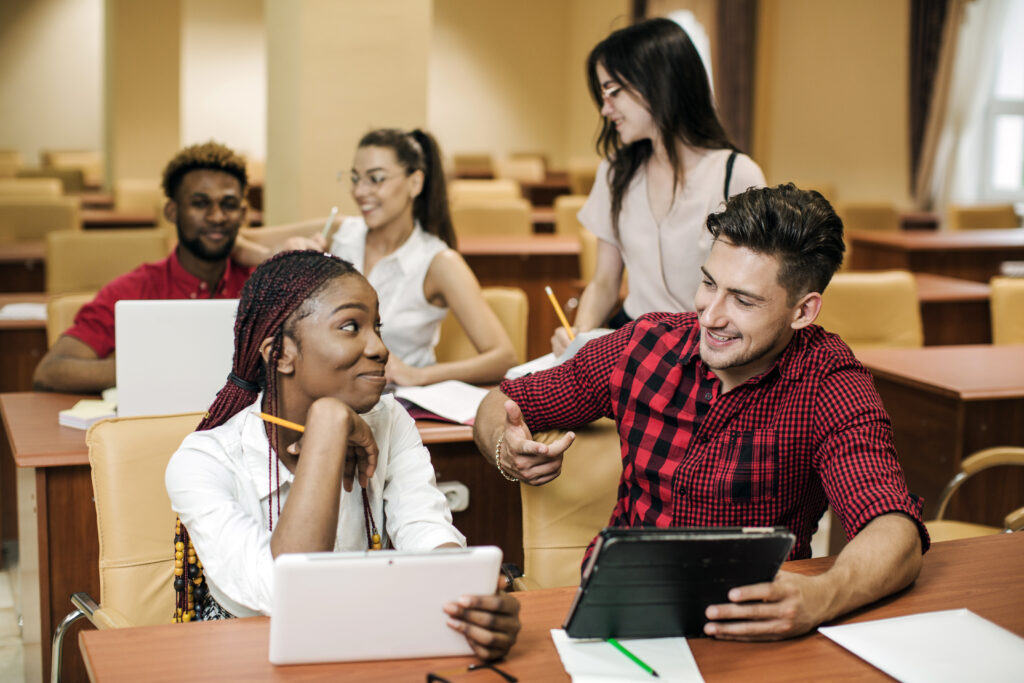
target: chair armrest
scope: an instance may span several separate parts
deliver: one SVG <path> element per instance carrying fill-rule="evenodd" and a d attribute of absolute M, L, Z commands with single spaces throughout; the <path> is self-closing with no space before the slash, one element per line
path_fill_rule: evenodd
<path fill-rule="evenodd" d="M 115 608 L 105 607 L 101 607 L 93 613 L 92 623 L 98 630 L 104 630 L 131 627 L 135 625 L 126 617 Z"/>

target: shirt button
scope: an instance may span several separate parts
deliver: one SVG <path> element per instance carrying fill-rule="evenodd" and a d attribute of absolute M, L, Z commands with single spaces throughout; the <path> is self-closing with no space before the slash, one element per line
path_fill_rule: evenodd
<path fill-rule="evenodd" d="M 201 282 L 200 285 L 200 289 L 203 290 L 207 289 L 207 285 L 205 282 Z"/>
<path fill-rule="evenodd" d="M 710 401 L 712 398 L 712 393 L 710 392 L 706 392 L 704 396 L 705 400 L 706 400 Z"/>
<path fill-rule="evenodd" d="M 197 294 L 194 292 L 190 294 L 190 298 L 195 299 L 197 298 Z"/>

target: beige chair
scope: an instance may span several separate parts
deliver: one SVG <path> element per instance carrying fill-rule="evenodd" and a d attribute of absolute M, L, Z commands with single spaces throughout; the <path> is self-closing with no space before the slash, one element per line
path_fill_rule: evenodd
<path fill-rule="evenodd" d="M 543 158 L 535 155 L 524 155 L 505 158 L 498 161 L 495 166 L 495 176 L 499 179 L 511 179 L 521 183 L 539 183 L 545 180 L 546 174 L 546 166 Z"/>
<path fill-rule="evenodd" d="M 83 171 L 77 168 L 19 168 L 16 172 L 16 178 L 55 178 L 61 182 L 64 194 L 77 194 L 83 192 L 85 188 L 85 183 Z"/>
<path fill-rule="evenodd" d="M 454 179 L 448 185 L 449 202 L 453 206 L 462 203 L 476 204 L 494 200 L 517 199 L 522 197 L 521 188 L 517 181 L 510 179 L 492 179 L 488 180 L 472 179 Z"/>
<path fill-rule="evenodd" d="M 584 285 L 588 284 L 593 279 L 596 268 L 598 238 L 594 234 L 589 231 L 584 229 L 579 231 L 578 235 L 580 243 L 579 262 L 579 266 L 581 281 Z"/>
<path fill-rule="evenodd" d="M 599 159 L 587 158 L 578 158 L 570 160 L 568 171 L 570 192 L 572 195 L 589 195 L 595 181 L 596 174 L 599 163 Z"/>
<path fill-rule="evenodd" d="M 497 199 L 478 203 L 459 203 L 451 207 L 451 218 L 457 236 L 477 235 L 526 236 L 533 234 L 530 203 L 524 199 Z"/>
<path fill-rule="evenodd" d="M 607 525 L 616 503 L 618 483 L 622 472 L 620 442 L 614 421 L 606 418 L 574 431 L 577 437 L 564 456 L 560 477 L 547 484 L 537 487 L 520 484 L 523 520 L 524 576 L 516 580 L 515 585 L 518 590 L 574 585 L 579 583 L 582 558 L 587 547 L 599 531 Z M 538 440 L 549 443 L 560 436 L 561 432 L 543 432 L 534 436 Z"/>
<path fill-rule="evenodd" d="M 489 153 L 458 153 L 452 155 L 453 170 L 455 178 L 494 178 L 494 171 L 492 158 Z"/>
<path fill-rule="evenodd" d="M 23 166 L 23 160 L 20 151 L 13 149 L 0 149 L 0 178 L 11 178 L 15 177 L 17 170 Z"/>
<path fill-rule="evenodd" d="M 61 196 L 64 187 L 58 178 L 0 178 L 0 196 L 10 196 L 33 197 L 41 196 L 50 197 Z"/>
<path fill-rule="evenodd" d="M 948 229 L 953 230 L 1016 228 L 1021 226 L 1020 218 L 1016 213 L 1012 204 L 990 205 L 958 205 L 954 204 L 949 206 L 948 213 Z"/>
<path fill-rule="evenodd" d="M 126 212 L 155 212 L 162 207 L 165 202 L 165 198 L 159 179 L 121 179 L 116 181 L 113 188 L 114 204 L 116 210 Z"/>
<path fill-rule="evenodd" d="M 59 295 L 50 298 L 47 304 L 47 318 L 46 327 L 48 347 L 52 347 L 57 340 L 66 330 L 70 328 L 79 309 L 95 297 L 96 292 L 84 292 Z"/>
<path fill-rule="evenodd" d="M 844 232 L 857 230 L 884 231 L 894 232 L 900 230 L 900 215 L 895 206 L 890 202 L 837 202 L 834 208 L 843 222 Z"/>
<path fill-rule="evenodd" d="M 836 273 L 823 294 L 821 311 L 816 322 L 827 330 L 837 334 L 852 348 L 904 347 L 919 347 L 923 345 L 923 334 L 920 307 L 916 290 L 916 282 L 912 274 L 906 271 Z"/>
<path fill-rule="evenodd" d="M 576 235 L 584 229 L 577 217 L 587 199 L 587 195 L 561 195 L 554 200 L 555 222 L 555 234 Z"/>
<path fill-rule="evenodd" d="M 173 542 L 175 518 L 164 485 L 164 471 L 171 456 L 202 419 L 201 412 L 155 417 L 116 418 L 99 422 L 90 429 L 86 436 L 92 473 L 99 542 L 100 605 L 85 593 L 76 593 L 71 598 L 74 609 L 58 627 L 53 636 L 51 680 L 59 680 L 63 638 L 71 624 L 84 616 L 97 628 L 104 629 L 170 623 L 176 599 L 172 583 L 174 564 Z"/>
<path fill-rule="evenodd" d="M 1018 278 L 996 277 L 991 280 L 990 306 L 992 325 L 992 338 L 994 344 L 1024 344 L 1024 279 Z"/>
<path fill-rule="evenodd" d="M 98 290 L 111 280 L 130 271 L 141 264 L 164 259 L 168 253 L 166 236 L 161 230 L 143 229 L 90 230 L 86 231 L 60 231 L 49 233 L 46 237 L 46 291 L 52 294 Z"/>
<path fill-rule="evenodd" d="M 518 364 L 526 361 L 528 301 L 524 291 L 514 287 L 486 287 L 482 289 L 484 298 L 495 313 L 512 342 Z M 448 362 L 470 358 L 477 355 L 477 351 L 451 310 L 442 322 L 439 341 L 434 351 L 438 362 Z"/>
<path fill-rule="evenodd" d="M 24 241 L 43 240 L 48 232 L 64 230 L 81 230 L 81 222 L 78 198 L 60 196 L 56 197 L 0 197 L 0 241 Z"/>
<path fill-rule="evenodd" d="M 88 150 L 47 150 L 42 152 L 41 159 L 43 168 L 47 168 L 63 170 L 76 170 L 81 172 L 84 184 L 89 187 L 99 187 L 103 184 L 104 166 L 103 156 L 100 152 Z"/>
<path fill-rule="evenodd" d="M 1015 510 L 1009 513 L 1004 520 L 1004 529 L 965 521 L 945 520 L 944 516 L 951 499 L 958 489 L 972 476 L 984 470 L 995 467 L 1016 466 L 1024 466 L 1024 447 L 1003 446 L 984 449 L 973 454 L 962 461 L 960 470 L 948 484 L 940 495 L 935 519 L 925 523 L 933 542 L 1000 533 L 1005 530 L 1018 530 L 1024 523 L 1024 508 Z"/>

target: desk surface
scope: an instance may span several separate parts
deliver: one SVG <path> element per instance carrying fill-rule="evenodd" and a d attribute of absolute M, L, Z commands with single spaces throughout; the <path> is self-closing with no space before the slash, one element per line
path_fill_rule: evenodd
<path fill-rule="evenodd" d="M 994 247 L 1024 247 L 1024 228 L 1013 228 L 1009 229 L 950 231 L 901 231 L 893 232 L 871 231 L 850 231 L 848 237 L 855 250 L 858 243 L 886 246 L 898 249 L 923 250 L 943 250 L 956 249 L 960 250 L 983 249 L 990 249 Z"/>
<path fill-rule="evenodd" d="M 988 301 L 992 290 L 988 284 L 930 273 L 914 273 L 917 287 L 917 295 L 920 302 Z"/>
<path fill-rule="evenodd" d="M 466 256 L 492 255 L 578 255 L 580 247 L 579 239 L 573 235 L 550 234 L 534 234 L 527 236 L 499 235 L 477 235 L 459 236 L 458 241 L 458 251 Z"/>
<path fill-rule="evenodd" d="M 17 467 L 57 467 L 88 464 L 88 451 L 85 441 L 86 431 L 62 426 L 58 422 L 58 411 L 69 408 L 82 398 L 96 398 L 91 396 L 40 392 L 0 393 L 0 411 Z M 468 442 L 472 440 L 472 428 L 468 426 L 429 421 L 418 421 L 417 426 L 424 444 Z"/>
<path fill-rule="evenodd" d="M 966 345 L 962 346 L 936 346 L 917 348 L 867 349 L 856 352 L 857 357 L 873 374 L 897 382 L 965 400 L 1024 397 L 1024 345 Z"/>
<path fill-rule="evenodd" d="M 274 667 L 267 662 L 269 619 L 257 618 L 218 622 L 81 632 L 79 640 L 92 680 L 101 683 L 142 680 L 237 680 L 258 681 L 311 680 L 423 680 L 426 672 L 452 668 L 472 662 L 469 658 L 402 660 L 379 662 Z M 936 544 L 925 556 L 921 575 L 910 589 L 851 614 L 841 624 L 937 610 L 966 608 L 1020 635 L 1024 635 L 1024 571 L 1024 532 Z M 816 632 L 808 636 L 778 643 L 733 643 L 691 638 L 690 647 L 706 681 L 888 679 L 868 664 Z M 548 631 L 561 625 L 574 591 L 571 587 L 519 593 L 523 628 L 512 654 L 500 667 L 523 681 L 567 681 Z M 832 557 L 786 563 L 787 570 L 808 574 L 820 573 L 831 565 Z"/>
<path fill-rule="evenodd" d="M 0 242 L 0 263 L 15 263 L 25 261 L 40 261 L 45 258 L 46 248 L 45 240 L 24 240 L 26 241 Z"/>

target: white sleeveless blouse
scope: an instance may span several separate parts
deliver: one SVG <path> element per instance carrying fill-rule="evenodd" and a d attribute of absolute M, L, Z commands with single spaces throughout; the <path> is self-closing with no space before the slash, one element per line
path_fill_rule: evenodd
<path fill-rule="evenodd" d="M 418 222 L 409 238 L 394 252 L 380 260 L 368 275 L 365 271 L 365 246 L 368 229 L 362 217 L 348 217 L 343 220 L 332 241 L 330 252 L 352 263 L 368 280 L 378 294 L 382 327 L 381 336 L 389 351 L 411 366 L 422 367 L 436 363 L 434 348 L 438 342 L 441 324 L 449 309 L 431 305 L 423 295 L 425 277 L 434 256 L 448 247 L 441 239 L 424 231 Z"/>

